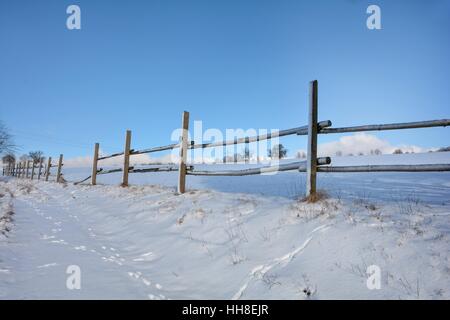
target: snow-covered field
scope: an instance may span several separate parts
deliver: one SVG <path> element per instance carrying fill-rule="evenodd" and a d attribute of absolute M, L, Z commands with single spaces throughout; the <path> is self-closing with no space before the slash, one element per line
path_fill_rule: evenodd
<path fill-rule="evenodd" d="M 308 204 L 295 199 L 304 192 L 304 173 L 286 172 L 274 175 L 239 177 L 188 177 L 188 193 L 175 195 L 176 173 L 130 174 L 130 188 L 119 188 L 121 173 L 99 176 L 97 186 L 48 183 L 3 177 L 0 183 L 0 299 L 56 299 L 101 298 L 181 299 L 450 299 L 450 173 L 405 173 L 319 174 L 319 187 L 327 191 L 329 197 L 314 204 Z M 413 155 L 333 158 L 333 165 L 412 163 L 450 163 L 450 152 Z M 68 290 L 66 268 L 75 264 L 81 269 L 81 290 Z M 366 269 L 372 264 L 381 269 L 381 289 L 368 290 Z M 64 168 L 65 180 L 79 180 L 89 175 L 90 168 Z"/>

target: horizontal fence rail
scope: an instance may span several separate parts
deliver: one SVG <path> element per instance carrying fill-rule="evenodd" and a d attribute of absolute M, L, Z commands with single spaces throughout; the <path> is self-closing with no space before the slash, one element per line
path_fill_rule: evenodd
<path fill-rule="evenodd" d="M 372 165 L 350 166 L 334 166 L 318 167 L 318 172 L 340 172 L 344 173 L 351 172 L 435 172 L 450 171 L 450 164 L 425 164 L 421 165 Z"/>
<path fill-rule="evenodd" d="M 319 130 L 320 135 L 321 134 L 349 133 L 355 132 L 376 131 L 396 130 L 403 129 L 429 128 L 432 127 L 445 127 L 450 125 L 450 119 L 441 119 L 443 120 L 420 121 L 416 122 L 398 123 L 387 124 L 367 125 L 349 127 L 333 128 L 324 128 Z"/>
<path fill-rule="evenodd" d="M 192 145 L 187 148 L 192 149 L 205 148 L 218 147 L 232 145 L 257 142 L 274 138 L 286 136 L 291 135 L 308 135 L 308 126 L 303 126 L 301 127 L 295 128 L 276 131 L 272 133 L 264 134 L 256 136 L 240 138 L 233 140 L 215 142 L 211 143 L 197 144 Z M 331 126 L 332 124 L 330 120 L 326 120 L 318 123 L 318 127 L 321 129 Z"/>
<path fill-rule="evenodd" d="M 257 175 L 267 173 L 287 171 L 291 171 L 296 170 L 300 172 L 306 172 L 306 161 L 301 161 L 299 162 L 294 162 L 285 164 L 281 164 L 270 166 L 263 167 L 238 170 L 211 171 L 195 171 L 187 172 L 188 175 L 201 176 L 240 176 Z M 318 158 L 317 164 L 320 165 L 331 164 L 331 158 L 327 157 L 322 158 Z"/>
<path fill-rule="evenodd" d="M 103 160 L 119 156 L 124 155 L 124 153 L 122 152 L 118 153 L 115 153 L 110 155 L 99 157 L 98 160 Z"/>
<path fill-rule="evenodd" d="M 317 121 L 318 109 L 318 81 L 311 81 L 309 88 L 308 125 L 289 129 L 279 130 L 259 135 L 205 143 L 197 143 L 193 141 L 188 141 L 189 119 L 189 112 L 183 112 L 179 142 L 140 150 L 131 149 L 131 131 L 127 130 L 125 140 L 124 151 L 107 155 L 99 156 L 99 143 L 95 144 L 91 176 L 74 183 L 79 184 L 91 179 L 91 184 L 95 186 L 97 176 L 122 172 L 122 186 L 128 186 L 128 173 L 178 172 L 178 193 L 185 193 L 186 176 L 244 176 L 286 171 L 306 172 L 307 177 L 306 194 L 308 198 L 316 194 L 316 173 L 408 172 L 435 172 L 450 171 L 450 164 L 386 165 L 332 166 L 330 157 L 317 157 L 317 137 L 321 134 L 331 134 L 410 129 L 450 126 L 450 119 L 383 124 L 375 124 L 332 128 L 331 120 Z M 238 170 L 195 170 L 194 166 L 187 164 L 187 150 L 223 147 L 241 144 L 247 144 L 261 141 L 290 135 L 307 136 L 308 140 L 307 160 Z M 3 170 L 3 175 L 9 175 L 20 178 L 27 178 L 33 180 L 36 174 L 38 179 L 48 181 L 50 176 L 55 176 L 57 182 L 65 182 L 62 171 L 64 166 L 62 153 L 56 165 L 49 156 L 45 164 L 42 158 L 40 161 L 19 161 L 8 164 Z M 161 165 L 150 167 L 138 167 L 130 166 L 130 156 L 171 150 L 179 148 L 179 163 L 174 165 Z M 123 156 L 123 168 L 108 169 L 98 168 L 99 161 L 119 156 Z M 51 168 L 57 168 L 55 175 L 51 173 Z M 235 153 L 235 163 L 237 158 Z M 245 161 L 248 162 L 247 155 Z"/>
<path fill-rule="evenodd" d="M 179 147 L 179 144 L 173 144 L 165 146 L 150 148 L 142 150 L 132 151 L 131 154 L 134 155 L 151 153 L 164 151 L 171 150 L 175 149 Z"/>

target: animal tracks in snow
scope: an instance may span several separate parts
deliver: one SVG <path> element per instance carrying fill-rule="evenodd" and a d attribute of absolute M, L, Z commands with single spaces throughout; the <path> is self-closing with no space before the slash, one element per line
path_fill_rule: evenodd
<path fill-rule="evenodd" d="M 127 272 L 128 276 L 134 279 L 139 280 L 146 286 L 151 286 L 152 284 L 151 280 L 150 280 L 142 275 L 142 272 L 136 271 L 138 272 Z M 161 299 L 165 299 L 165 296 L 161 294 L 160 294 L 156 296 L 152 294 L 149 294 L 148 297 L 153 300 L 154 299 L 160 300 Z M 158 290 L 162 290 L 163 288 L 163 286 L 158 283 L 157 283 L 153 286 Z"/>
<path fill-rule="evenodd" d="M 293 250 L 280 257 L 275 258 L 270 262 L 266 264 L 260 265 L 253 268 L 242 285 L 237 292 L 233 295 L 232 300 L 237 300 L 241 298 L 244 293 L 247 289 L 250 283 L 255 279 L 260 279 L 269 271 L 275 267 L 280 266 L 286 266 L 290 262 L 300 253 L 305 249 L 313 238 L 313 234 L 320 231 L 326 231 L 329 227 L 329 225 L 321 225 L 311 231 L 308 237 L 300 246 Z"/>

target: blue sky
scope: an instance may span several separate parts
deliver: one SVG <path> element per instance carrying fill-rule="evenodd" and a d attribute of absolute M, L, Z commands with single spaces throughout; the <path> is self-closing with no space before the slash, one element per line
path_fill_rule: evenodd
<path fill-rule="evenodd" d="M 297 1 L 242 0 L 128 1 L 29 1 L 0 1 L 0 118 L 13 132 L 21 154 L 39 148 L 49 155 L 64 153 L 66 157 L 91 155 L 93 142 L 100 142 L 104 151 L 113 152 L 122 150 L 125 129 L 133 130 L 132 147 L 136 149 L 168 144 L 173 129 L 179 127 L 183 109 L 190 111 L 191 120 L 202 120 L 204 128 L 278 128 L 282 129 L 307 124 L 308 81 L 319 79 L 319 119 L 331 119 L 335 126 L 450 118 L 450 43 L 450 1 L 443 0 L 365 1 L 361 0 Z M 389 140 L 393 144 L 412 144 L 424 147 L 448 146 L 449 128 L 377 132 L 380 138 Z M 81 7 L 82 30 L 67 30 L 66 25 L 66 7 L 75 3 Z M 367 30 L 366 25 L 368 4 L 379 4 L 382 14 L 382 30 Z M 306 137 L 291 137 L 282 141 L 290 151 L 305 148 Z M 319 137 L 321 143 L 338 139 L 339 135 Z"/>

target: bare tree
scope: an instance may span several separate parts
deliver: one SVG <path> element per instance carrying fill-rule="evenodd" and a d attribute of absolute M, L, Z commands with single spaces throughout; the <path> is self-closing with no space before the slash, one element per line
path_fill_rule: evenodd
<path fill-rule="evenodd" d="M 306 152 L 302 151 L 298 151 L 296 154 L 296 158 L 302 159 L 306 158 Z"/>
<path fill-rule="evenodd" d="M 0 124 L 0 154 L 5 153 L 9 153 L 14 151 L 15 147 L 14 143 L 13 143 L 11 134 L 10 134 L 8 129 L 4 125 L 1 121 Z"/>
<path fill-rule="evenodd" d="M 253 154 L 250 151 L 247 145 L 244 150 L 243 157 L 244 161 L 250 161 L 250 157 L 251 158 Z"/>
<path fill-rule="evenodd" d="M 3 164 L 10 165 L 14 164 L 15 162 L 15 156 L 13 154 L 9 153 L 2 157 L 2 160 Z"/>
<path fill-rule="evenodd" d="M 43 155 L 43 151 L 38 150 L 36 151 L 31 151 L 28 153 L 29 159 L 30 157 L 32 161 L 33 159 L 33 163 L 36 164 L 40 162 L 42 160 L 43 162 L 44 158 Z"/>
<path fill-rule="evenodd" d="M 403 154 L 403 151 L 401 149 L 397 149 L 392 153 L 395 154 Z"/>
<path fill-rule="evenodd" d="M 272 158 L 279 159 L 285 158 L 288 150 L 281 144 L 276 144 L 278 145 L 274 145 L 271 150 L 268 150 L 268 156 Z"/>

